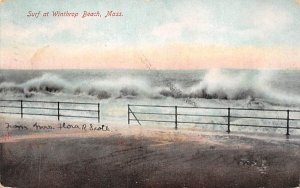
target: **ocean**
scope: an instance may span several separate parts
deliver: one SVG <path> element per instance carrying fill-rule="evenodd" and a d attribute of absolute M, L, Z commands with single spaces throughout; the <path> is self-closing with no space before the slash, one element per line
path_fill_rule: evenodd
<path fill-rule="evenodd" d="M 133 104 L 164 105 L 173 106 L 177 105 L 181 106 L 246 108 L 273 109 L 300 109 L 300 70 L 244 70 L 222 69 L 212 69 L 210 70 L 0 70 L 0 99 L 12 99 L 58 101 L 85 102 L 97 102 L 101 103 L 101 121 L 105 123 L 117 122 L 122 123 L 127 123 L 127 104 Z M 254 116 L 273 117 L 286 117 L 285 113 L 276 112 L 261 114 L 253 114 Z M 265 120 L 261 120 L 253 122 L 249 120 L 237 118 L 234 122 L 251 124 L 266 124 Z M 164 109 L 155 109 L 155 112 L 174 113 L 172 109 L 168 110 Z M 215 118 L 206 118 L 206 122 L 215 122 Z M 214 111 L 207 111 L 204 113 L 215 114 L 221 114 Z M 294 118 L 299 118 L 300 114 L 294 114 Z M 294 122 L 293 125 L 299 126 L 299 122 Z M 168 117 L 159 117 L 167 121 Z M 268 122 L 268 124 L 276 124 L 275 119 L 274 122 Z M 144 109 L 134 109 L 141 112 Z M 191 119 L 191 121 L 197 121 L 200 119 Z M 282 121 L 282 126 L 287 123 Z M 218 125 L 213 127 L 218 130 Z"/>
<path fill-rule="evenodd" d="M 40 98 L 69 96 L 69 99 L 81 97 L 89 97 L 96 100 L 141 99 L 158 99 L 171 98 L 178 99 L 182 98 L 201 99 L 210 99 L 231 100 L 256 99 L 268 103 L 297 106 L 300 104 L 300 70 L 276 70 L 272 71 L 268 70 L 241 70 L 219 69 L 213 69 L 211 70 L 174 71 L 170 70 L 0 70 L 0 98 Z"/>

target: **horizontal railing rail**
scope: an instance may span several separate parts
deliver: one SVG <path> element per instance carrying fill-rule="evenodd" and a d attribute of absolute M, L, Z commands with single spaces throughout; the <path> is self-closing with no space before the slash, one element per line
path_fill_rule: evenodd
<path fill-rule="evenodd" d="M 286 129 L 286 135 L 289 135 L 291 129 L 300 129 L 300 126 L 291 125 L 291 123 L 300 122 L 300 110 L 278 109 L 242 108 L 232 107 L 234 108 L 216 107 L 206 107 L 202 106 L 198 107 L 192 106 L 178 106 L 156 105 L 132 105 L 128 104 L 128 125 L 132 121 L 137 121 L 141 126 L 141 122 L 171 123 L 175 123 L 175 129 L 177 129 L 179 124 L 189 124 L 212 125 L 219 125 L 226 126 L 228 134 L 231 132 L 231 126 L 244 127 L 252 127 L 271 128 Z M 273 125 L 272 122 L 263 122 L 263 125 L 259 124 L 243 122 L 236 122 L 236 120 L 250 120 L 273 121 L 279 122 L 279 125 Z M 198 109 L 199 110 L 206 110 L 211 111 L 211 113 L 199 113 Z M 191 117 L 196 118 L 194 117 L 202 118 L 197 120 L 190 120 Z M 203 118 L 213 118 L 213 121 L 208 121 Z M 249 112 L 256 112 L 255 116 Z M 213 114 L 212 112 L 220 112 L 217 114 Z M 275 113 L 279 113 L 279 115 L 274 116 Z M 160 108 L 162 112 L 159 112 L 158 108 Z M 296 113 L 298 116 L 294 117 Z M 192 110 L 194 113 L 189 112 Z M 147 118 L 144 116 L 147 115 Z"/>
<path fill-rule="evenodd" d="M 75 102 L 57 101 L 59 102 L 51 101 L 46 101 L 36 100 L 38 101 L 30 100 L 16 100 L 0 99 L 0 113 L 5 114 L 12 114 L 21 115 L 21 119 L 25 115 L 36 116 L 43 116 L 56 117 L 59 121 L 61 117 L 72 118 L 82 118 L 97 119 L 98 122 L 100 122 L 100 103 L 95 103 Z"/>

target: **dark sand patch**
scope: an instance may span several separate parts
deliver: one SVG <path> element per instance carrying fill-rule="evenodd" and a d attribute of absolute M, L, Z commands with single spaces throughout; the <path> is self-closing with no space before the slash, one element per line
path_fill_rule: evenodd
<path fill-rule="evenodd" d="M 113 135 L 109 137 L 45 138 L 24 140 L 20 142 L 0 143 L 0 167 L 1 183 L 7 186 L 24 187 L 41 187 L 45 188 L 62 187 L 181 187 L 294 187 L 299 185 L 300 163 L 300 144 L 285 141 L 273 143 L 269 141 L 231 135 L 211 136 L 205 135 L 207 140 L 218 140 L 222 145 L 209 142 L 191 141 L 184 139 L 165 139 L 129 136 Z M 245 145 L 249 147 L 240 147 Z"/>

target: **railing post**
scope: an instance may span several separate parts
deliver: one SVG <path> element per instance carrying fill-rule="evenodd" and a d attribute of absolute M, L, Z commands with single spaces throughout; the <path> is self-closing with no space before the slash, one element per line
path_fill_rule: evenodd
<path fill-rule="evenodd" d="M 287 110 L 287 130 L 286 135 L 289 135 L 289 110 Z"/>
<path fill-rule="evenodd" d="M 57 107 L 58 115 L 57 113 L 58 117 L 58 122 L 60 119 L 60 102 L 57 102 Z"/>
<path fill-rule="evenodd" d="M 100 123 L 100 104 L 98 102 L 98 123 Z"/>
<path fill-rule="evenodd" d="M 175 129 L 177 129 L 177 123 L 178 125 L 177 118 L 177 106 L 175 106 Z"/>
<path fill-rule="evenodd" d="M 227 125 L 228 123 L 228 128 L 227 132 L 230 133 L 230 108 L 228 108 L 228 120 Z"/>
<path fill-rule="evenodd" d="M 130 124 L 130 105 L 128 103 L 128 124 Z"/>
<path fill-rule="evenodd" d="M 21 105 L 21 118 L 23 118 L 23 100 L 19 101 L 22 103 L 20 103 Z"/>

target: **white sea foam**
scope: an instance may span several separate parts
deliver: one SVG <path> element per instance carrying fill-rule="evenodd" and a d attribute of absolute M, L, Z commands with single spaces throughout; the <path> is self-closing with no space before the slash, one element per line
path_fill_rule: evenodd
<path fill-rule="evenodd" d="M 257 100 L 279 104 L 300 104 L 300 94 L 292 94 L 284 90 L 273 87 L 272 83 L 276 82 L 277 76 L 275 72 L 271 71 L 262 71 L 253 73 L 245 71 L 229 71 L 218 69 L 213 69 L 206 72 L 204 76 L 199 75 L 198 83 L 194 83 L 187 86 L 182 83 L 177 82 L 176 79 L 183 79 L 188 80 L 188 78 L 176 78 L 172 80 L 162 74 L 158 76 L 160 78 L 144 77 L 141 75 L 123 75 L 115 77 L 112 76 L 100 77 L 96 75 L 93 77 L 83 76 L 78 79 L 78 75 L 73 77 L 69 75 L 69 77 L 53 73 L 46 73 L 19 83 L 3 81 L 0 85 L 0 95 L 6 93 L 22 95 L 28 97 L 33 97 L 40 94 L 51 94 L 58 95 L 63 94 L 75 96 L 81 95 L 91 96 L 100 99 L 137 98 L 145 98 L 150 99 L 171 97 L 175 99 L 180 98 L 195 98 L 218 99 L 224 99 L 235 100 L 244 99 L 250 102 Z M 159 80 L 153 83 L 153 79 Z"/>
<path fill-rule="evenodd" d="M 271 87 L 271 80 L 277 79 L 272 71 L 262 71 L 255 75 L 247 73 L 236 73 L 232 74 L 226 73 L 219 69 L 213 69 L 208 71 L 201 82 L 197 85 L 192 87 L 190 91 L 190 95 L 195 97 L 210 98 L 229 99 L 233 100 L 236 99 L 259 98 L 264 99 L 269 102 L 276 103 L 294 104 L 295 103 L 300 104 L 300 95 L 290 94 L 284 91 L 279 90 Z"/>

